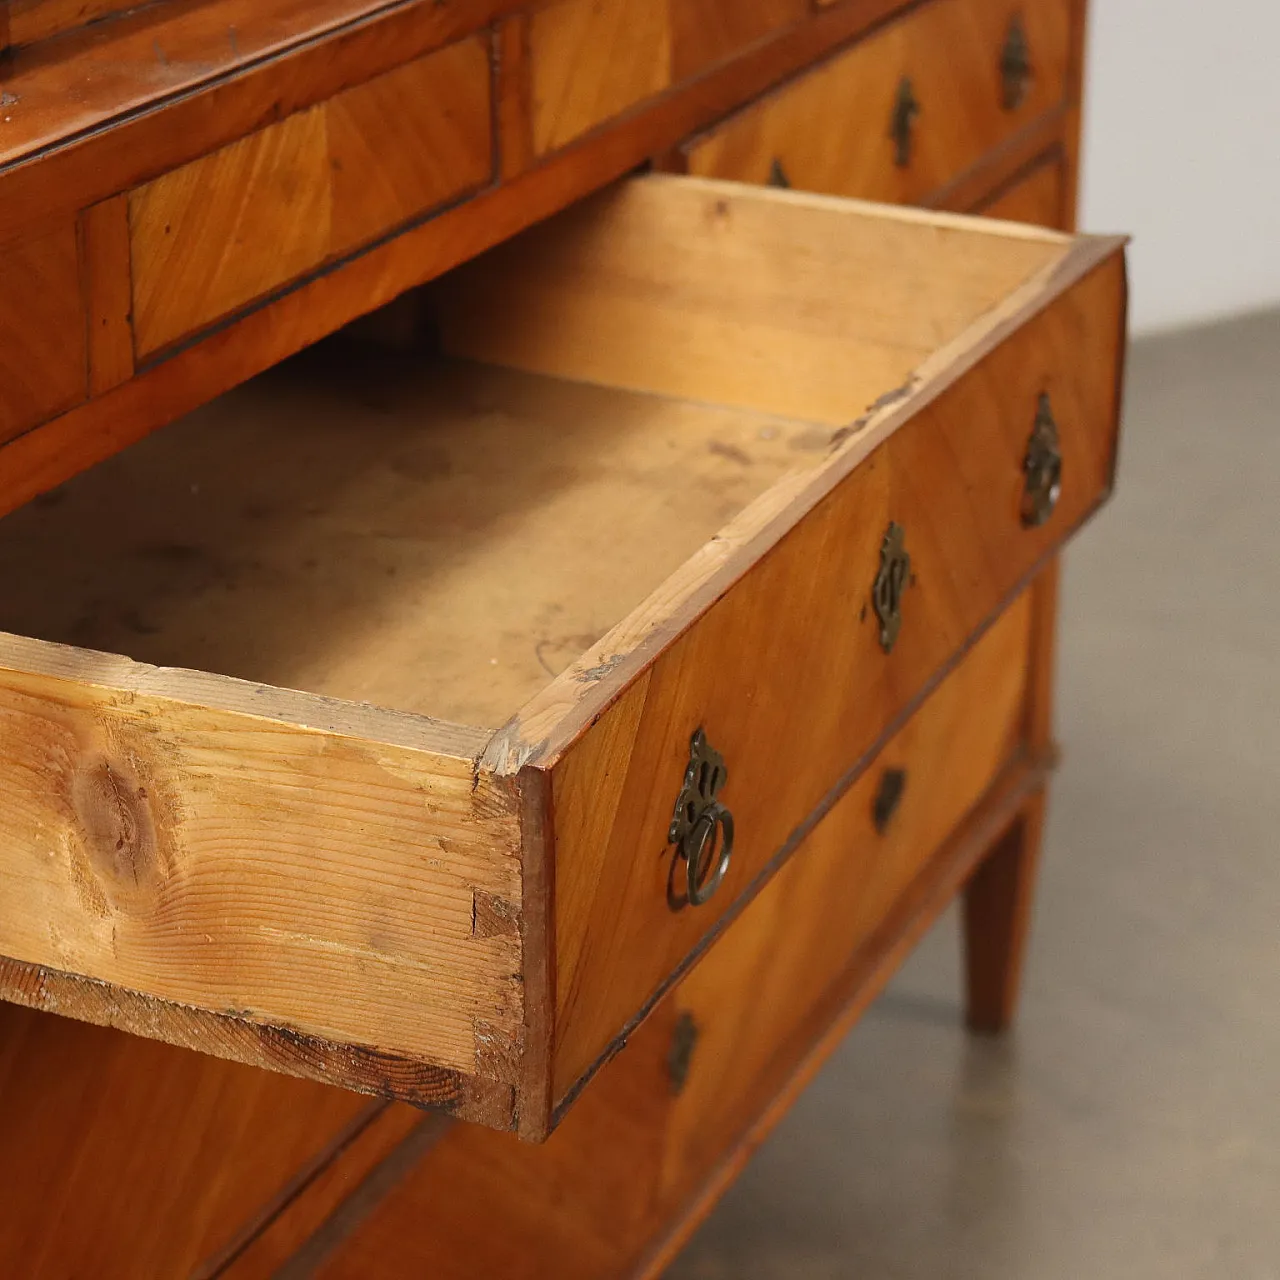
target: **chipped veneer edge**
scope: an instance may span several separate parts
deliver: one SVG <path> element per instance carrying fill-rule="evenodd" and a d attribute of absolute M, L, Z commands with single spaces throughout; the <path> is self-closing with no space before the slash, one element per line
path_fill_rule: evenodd
<path fill-rule="evenodd" d="M 1037 232 L 1064 244 L 1065 254 L 1032 273 L 1018 288 L 974 320 L 962 333 L 928 357 L 901 386 L 882 395 L 855 421 L 833 432 L 828 458 L 816 468 L 788 473 L 735 517 L 654 592 L 559 675 L 489 739 L 480 758 L 482 769 L 511 775 L 527 768 L 550 769 L 568 748 L 678 635 L 704 613 L 877 447 L 975 367 L 990 352 L 1127 244 L 1125 236 L 1071 237 Z M 955 216 L 959 222 L 991 231 L 985 220 Z M 940 214 L 920 214 L 923 220 L 936 223 Z"/>

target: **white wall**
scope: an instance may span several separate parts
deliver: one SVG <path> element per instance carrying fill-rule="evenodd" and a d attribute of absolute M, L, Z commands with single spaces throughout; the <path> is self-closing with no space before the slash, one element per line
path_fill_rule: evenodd
<path fill-rule="evenodd" d="M 1136 333 L 1162 329 L 1247 310 L 1280 305 L 1280 5 L 1269 0 L 1091 0 L 1080 226 L 1087 230 L 1132 232 L 1132 321 Z"/>

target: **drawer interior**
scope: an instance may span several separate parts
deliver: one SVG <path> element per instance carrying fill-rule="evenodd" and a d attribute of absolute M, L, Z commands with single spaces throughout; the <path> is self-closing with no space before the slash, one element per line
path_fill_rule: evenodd
<path fill-rule="evenodd" d="M 326 345 L 259 377 L 0 521 L 0 628 L 23 635 L 486 727 L 498 727 L 621 621 L 754 503 L 781 502 L 796 477 L 818 466 L 871 408 L 909 393 L 934 368 L 954 363 L 992 317 L 1050 277 L 1072 242 L 1051 232 L 657 174 L 628 182 L 523 235 L 433 285 L 425 298 L 439 342 L 409 355 Z"/>

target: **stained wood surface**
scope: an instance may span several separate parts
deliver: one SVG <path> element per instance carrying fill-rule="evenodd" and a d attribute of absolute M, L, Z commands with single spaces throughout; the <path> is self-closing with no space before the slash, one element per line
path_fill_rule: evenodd
<path fill-rule="evenodd" d="M 129 379 L 134 371 L 128 200 L 121 194 L 84 210 L 81 226 L 88 333 L 89 390 L 97 396 Z"/>
<path fill-rule="evenodd" d="M 13 101 L 4 106 L 5 128 L 0 135 L 0 189 L 33 190 L 83 172 L 77 159 L 56 154 L 70 144 L 73 151 L 94 153 L 100 198 L 124 190 L 139 179 L 126 176 L 140 169 L 148 177 L 447 43 L 482 29 L 499 12 L 516 7 L 512 0 L 456 0 L 446 7 L 424 0 L 389 6 L 385 0 L 155 0 L 76 33 L 14 51 L 0 74 L 0 84 Z M 41 161 L 19 178 L 19 161 Z M 161 103 L 163 119 L 144 120 Z M 22 201 L 5 215 L 23 214 Z M 187 127 L 187 136 L 163 137 Z"/>
<path fill-rule="evenodd" d="M 265 1206 L 310 1175 L 333 1147 L 364 1126 L 378 1105 L 354 1094 L 191 1053 L 159 1043 L 6 1004 L 0 1006 L 0 1176 L 7 1204 L 0 1218 L 0 1252 L 7 1273 L 28 1280 L 64 1280 L 71 1275 L 126 1280 L 141 1276 L 187 1276 L 256 1224 Z"/>
<path fill-rule="evenodd" d="M 1057 151 L 1039 160 L 977 206 L 973 211 L 989 217 L 1053 227 L 1062 226 L 1066 220 L 1067 168 L 1064 155 Z"/>
<path fill-rule="evenodd" d="M 795 188 L 897 202 L 918 202 L 977 162 L 983 154 L 1065 100 L 1070 11 L 1068 0 L 1049 0 L 1029 6 L 1010 0 L 937 0 L 914 9 L 867 40 L 794 81 L 683 148 L 688 173 L 765 183 L 776 162 Z M 1012 111 L 1004 106 L 999 67 L 1007 32 L 1015 14 L 1024 23 L 1034 71 L 1022 101 Z M 892 125 L 897 98 L 904 80 L 909 80 L 918 111 L 912 123 L 907 163 L 901 163 Z"/>
<path fill-rule="evenodd" d="M 531 13 L 529 43 L 532 84 L 532 122 L 535 151 L 539 154 L 554 150 L 603 121 L 660 92 L 671 82 L 671 35 L 668 4 L 653 0 L 558 0 Z"/>
<path fill-rule="evenodd" d="M 137 353 L 144 356 L 407 220 L 486 182 L 492 169 L 488 43 L 473 38 L 385 74 L 148 183 L 129 194 L 129 219 L 133 272 L 133 321 Z"/>
<path fill-rule="evenodd" d="M 859 0 L 784 31 L 665 97 L 648 110 L 540 164 L 537 169 L 331 267 L 266 307 L 231 321 L 194 345 L 180 347 L 127 383 L 22 438 L 0 457 L 0 509 L 10 509 L 365 313 L 607 183 L 837 42 L 854 37 L 893 9 L 900 0 Z M 278 64 L 270 62 L 177 99 L 164 113 L 144 111 L 55 149 L 36 164 L 0 168 L 0 233 L 63 209 L 94 201 L 341 90 L 353 77 L 367 77 L 434 46 L 473 19 L 465 7 L 442 9 L 424 3 L 396 8 L 341 36 L 338 45 L 326 40 L 303 45 Z"/>
<path fill-rule="evenodd" d="M 1029 613 L 1024 600 L 1015 605 L 887 748 L 883 763 L 907 766 L 911 779 L 894 822 L 882 836 L 873 829 L 872 802 L 879 775 L 870 772 L 810 835 L 795 857 L 593 1083 L 544 1147 L 521 1146 L 461 1125 L 447 1132 L 394 1191 L 345 1237 L 338 1235 L 313 1274 L 328 1280 L 374 1274 L 380 1268 L 400 1274 L 592 1277 L 657 1274 L 668 1233 L 704 1213 L 726 1159 L 736 1167 L 777 1117 L 771 1103 L 791 1093 L 835 1044 L 837 1035 L 903 959 L 902 940 L 919 934 L 976 858 L 1028 776 L 1024 766 L 1013 765 L 1013 787 L 992 786 L 1015 750 L 1021 728 Z M 684 1087 L 676 1091 L 669 1063 L 676 1020 L 691 1016 L 697 1033 Z M 972 830 L 952 846 L 937 847 L 967 814 L 973 814 Z"/>
<path fill-rule="evenodd" d="M 532 93 L 532 127 L 536 153 L 546 154 L 754 45 L 800 23 L 809 16 L 808 0 L 554 0 L 534 8 L 530 18 L 529 50 Z"/>
<path fill-rule="evenodd" d="M 135 0 L 5 0 L 9 33 L 9 43 L 14 46 L 30 44 L 142 6 Z"/>
<path fill-rule="evenodd" d="M 673 78 L 679 81 L 696 74 L 789 26 L 798 24 L 809 15 L 808 0 L 668 0 L 672 26 Z"/>
<path fill-rule="evenodd" d="M 79 283 L 79 253 L 75 223 L 69 219 L 0 246 L 0 443 L 86 398 L 86 328 L 84 302 Z"/>
<path fill-rule="evenodd" d="M 291 1260 L 353 1199 L 376 1190 L 376 1180 L 399 1172 L 396 1166 L 403 1153 L 430 1136 L 422 1131 L 450 1123 L 442 1117 L 430 1116 L 400 1103 L 370 1106 L 363 1123 L 351 1126 L 342 1138 L 281 1191 L 252 1226 L 226 1250 L 209 1256 L 192 1280 L 283 1280 Z"/>

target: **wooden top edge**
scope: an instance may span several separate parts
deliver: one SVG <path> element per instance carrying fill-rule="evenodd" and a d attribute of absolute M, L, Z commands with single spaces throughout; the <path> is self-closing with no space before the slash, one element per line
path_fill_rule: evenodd
<path fill-rule="evenodd" d="M 905 383 L 881 396 L 861 418 L 834 432 L 828 458 L 816 468 L 788 474 L 747 507 L 632 612 L 575 661 L 491 738 L 480 758 L 480 768 L 507 776 L 528 767 L 551 768 L 563 753 L 659 654 L 736 583 L 751 567 L 874 450 L 1022 326 L 1089 273 L 1123 250 L 1127 239 L 1115 236 L 1053 237 L 1063 241 L 1066 253 L 1033 273 L 1022 285 L 919 365 Z M 898 216 L 896 211 L 873 207 L 877 215 Z M 770 190 L 768 195 L 790 197 L 797 193 Z M 980 230 L 980 218 L 962 220 Z"/>
<path fill-rule="evenodd" d="M 653 172 L 626 180 L 631 183 L 660 184 L 676 184 L 684 189 L 701 191 L 708 195 L 719 193 L 738 200 L 749 199 L 761 202 L 788 203 L 810 208 L 827 208 L 869 219 L 928 226 L 1011 240 L 1028 240 L 1069 247 L 1077 238 L 1069 234 L 1033 225 L 1006 222 L 981 216 L 894 205 L 859 199 L 708 177 Z"/>
<path fill-rule="evenodd" d="M 106 132 L 169 103 L 209 89 L 319 44 L 335 41 L 363 27 L 418 9 L 440 26 L 442 44 L 478 30 L 516 4 L 517 0 L 476 0 L 476 18 L 461 31 L 436 0 L 329 0 L 301 23 L 297 4 L 261 3 L 246 22 L 244 0 L 214 0 L 198 7 L 201 32 L 231 31 L 229 40 L 202 40 L 191 49 L 186 23 L 193 18 L 192 5 L 173 6 L 154 2 L 9 50 L 0 68 L 0 87 L 10 100 L 0 151 L 0 174 L 33 162 L 87 135 Z M 133 67 L 143 44 L 153 50 L 156 65 L 148 73 L 139 62 L 136 75 L 121 74 L 121 68 Z M 227 9 L 229 20 L 221 24 L 211 19 L 210 10 Z M 66 84 L 92 85 L 92 92 L 70 93 Z M 117 56 L 117 44 L 129 51 Z"/>
<path fill-rule="evenodd" d="M 474 762 L 483 753 L 491 735 L 489 730 L 455 724 L 421 715 L 294 690 L 197 670 L 154 666 L 117 654 L 96 651 L 0 632 L 0 670 L 67 680 L 85 686 L 163 698 L 191 706 L 239 714 L 311 730 Z"/>

